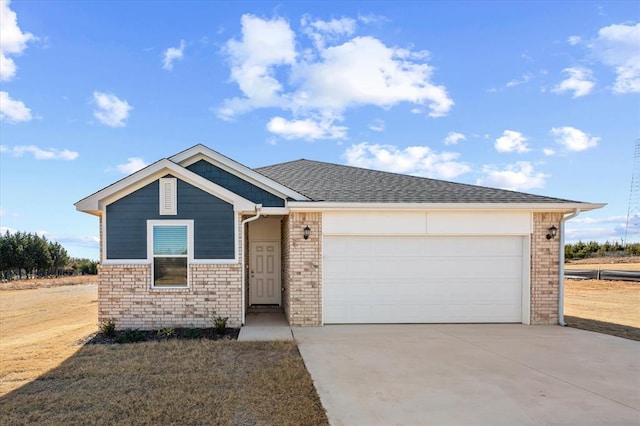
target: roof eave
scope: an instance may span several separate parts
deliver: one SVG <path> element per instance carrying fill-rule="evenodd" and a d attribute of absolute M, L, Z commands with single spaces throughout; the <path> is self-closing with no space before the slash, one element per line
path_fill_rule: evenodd
<path fill-rule="evenodd" d="M 571 212 L 577 209 L 583 212 L 598 209 L 606 206 L 606 203 L 556 202 L 558 203 L 383 203 L 379 202 L 375 203 L 353 202 L 328 202 L 324 201 L 314 202 L 309 202 L 289 201 L 288 206 L 292 211 L 314 211 L 347 210 L 453 210 L 514 211 L 549 212 Z"/>

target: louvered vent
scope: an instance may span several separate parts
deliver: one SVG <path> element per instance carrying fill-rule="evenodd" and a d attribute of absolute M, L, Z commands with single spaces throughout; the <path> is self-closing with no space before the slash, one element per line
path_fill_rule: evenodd
<path fill-rule="evenodd" d="M 177 215 L 177 178 L 160 178 L 160 189 L 159 212 L 160 215 Z"/>

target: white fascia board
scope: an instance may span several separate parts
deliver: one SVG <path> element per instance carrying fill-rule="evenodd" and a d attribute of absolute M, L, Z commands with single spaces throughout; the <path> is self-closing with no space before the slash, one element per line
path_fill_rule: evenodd
<path fill-rule="evenodd" d="M 261 188 L 271 193 L 275 192 L 283 198 L 290 198 L 301 201 L 308 200 L 308 198 L 273 180 L 201 144 L 195 146 L 173 156 L 168 159 L 186 167 L 198 161 L 203 160 L 208 161 L 224 170 L 240 177 Z"/>
<path fill-rule="evenodd" d="M 196 187 L 233 205 L 235 211 L 254 211 L 256 204 L 200 176 L 167 159 L 163 159 L 97 192 L 75 204 L 77 210 L 94 214 L 99 213 L 103 207 L 143 187 L 167 174 L 171 174 Z"/>
<path fill-rule="evenodd" d="M 569 212 L 579 209 L 582 211 L 588 211 L 598 209 L 606 206 L 606 203 L 352 203 L 330 202 L 307 202 L 289 201 L 288 206 L 291 211 L 320 211 L 343 210 L 471 210 L 494 211 L 517 211 L 540 212 Z"/>
<path fill-rule="evenodd" d="M 289 213 L 289 208 L 287 207 L 263 207 L 261 210 L 262 215 L 288 215 Z"/>

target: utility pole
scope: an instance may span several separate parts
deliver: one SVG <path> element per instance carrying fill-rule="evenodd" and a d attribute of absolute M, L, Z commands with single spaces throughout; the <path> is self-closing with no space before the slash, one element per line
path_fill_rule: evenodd
<path fill-rule="evenodd" d="M 633 233 L 633 226 L 638 224 L 638 216 L 640 212 L 640 138 L 635 140 L 634 160 L 632 174 L 628 210 L 626 221 L 623 245 L 625 247 L 629 244 L 628 239 L 630 225 Z"/>

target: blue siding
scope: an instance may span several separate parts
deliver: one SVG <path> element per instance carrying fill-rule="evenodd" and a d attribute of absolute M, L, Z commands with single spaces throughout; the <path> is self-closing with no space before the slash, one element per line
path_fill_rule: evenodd
<path fill-rule="evenodd" d="M 147 259 L 147 220 L 194 219 L 194 259 L 234 259 L 234 213 L 232 205 L 178 179 L 177 193 L 178 215 L 159 215 L 159 182 L 156 181 L 134 192 L 107 206 L 106 222 L 107 228 L 107 259 Z"/>
<path fill-rule="evenodd" d="M 265 207 L 284 207 L 285 203 L 283 199 L 260 188 L 204 160 L 201 160 L 187 167 L 191 171 L 211 181 L 240 196 L 257 204 L 261 204 Z"/>

